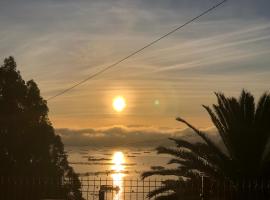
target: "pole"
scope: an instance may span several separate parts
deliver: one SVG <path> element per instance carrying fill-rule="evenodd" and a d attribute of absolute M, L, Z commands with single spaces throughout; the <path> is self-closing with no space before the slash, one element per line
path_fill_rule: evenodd
<path fill-rule="evenodd" d="M 204 197 L 204 177 L 202 174 L 201 181 L 201 192 L 200 196 L 201 200 L 202 200 L 206 199 Z"/>
<path fill-rule="evenodd" d="M 105 191 L 103 190 L 99 190 L 99 200 L 105 200 Z"/>

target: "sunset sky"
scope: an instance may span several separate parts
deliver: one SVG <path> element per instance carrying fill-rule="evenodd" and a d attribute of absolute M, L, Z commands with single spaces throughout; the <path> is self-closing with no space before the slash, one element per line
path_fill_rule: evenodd
<path fill-rule="evenodd" d="M 54 127 L 71 129 L 112 127 L 118 125 L 126 127 L 155 127 L 161 129 L 172 128 L 181 128 L 181 124 L 174 121 L 176 116 L 184 117 L 197 126 L 203 128 L 207 128 L 212 126 L 206 113 L 200 105 L 204 104 L 209 105 L 216 102 L 213 92 L 221 91 L 228 95 L 238 96 L 242 88 L 249 90 L 257 97 L 269 89 L 270 81 L 270 0 L 229 0 L 227 3 L 202 18 L 114 68 L 67 93 L 48 102 L 50 111 L 49 115 Z M 38 84 L 45 99 L 61 91 L 123 57 L 197 15 L 218 2 L 214 0 L 79 0 L 14 0 L 8 1 L 0 0 L 0 52 L 1 60 L 10 55 L 14 56 L 24 79 L 34 79 Z M 126 101 L 126 108 L 121 112 L 116 112 L 112 106 L 113 99 L 119 95 L 124 97 Z"/>

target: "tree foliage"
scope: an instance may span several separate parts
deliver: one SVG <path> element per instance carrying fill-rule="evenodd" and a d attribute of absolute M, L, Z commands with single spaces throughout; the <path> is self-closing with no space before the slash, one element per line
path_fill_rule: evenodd
<path fill-rule="evenodd" d="M 270 97 L 269 93 L 264 93 L 260 98 L 256 106 L 253 95 L 243 90 L 239 98 L 227 97 L 221 93 L 216 93 L 217 101 L 212 107 L 204 106 L 210 117 L 225 148 L 225 150 L 215 141 L 211 140 L 205 133 L 196 128 L 182 118 L 177 118 L 178 121 L 183 123 L 193 130 L 195 134 L 201 138 L 203 142 L 192 143 L 179 138 L 175 139 L 171 138 L 176 144 L 177 148 L 158 147 L 156 151 L 160 154 L 167 154 L 173 156 L 169 164 L 175 164 L 179 167 L 175 169 L 158 169 L 142 173 L 143 178 L 156 175 L 176 176 L 180 185 L 190 181 L 198 182 L 200 175 L 208 177 L 213 182 L 221 182 L 228 181 L 240 184 L 250 180 L 263 181 L 270 181 L 270 151 L 269 147 L 270 131 Z M 175 195 L 179 195 L 182 193 L 176 190 L 172 187 L 166 187 Z M 160 193 L 164 193 L 161 187 Z"/>
<path fill-rule="evenodd" d="M 71 186 L 65 185 L 66 196 L 72 194 L 75 199 L 81 199 L 81 193 L 79 189 L 80 185 L 77 176 L 69 165 L 65 154 L 63 145 L 59 136 L 55 135 L 54 130 L 48 118 L 48 111 L 47 102 L 41 97 L 39 88 L 36 83 L 32 80 L 25 82 L 17 69 L 16 63 L 13 57 L 9 57 L 4 60 L 4 64 L 0 68 L 0 164 L 0 176 L 5 177 L 30 177 L 51 178 L 72 177 L 77 184 L 76 186 Z"/>

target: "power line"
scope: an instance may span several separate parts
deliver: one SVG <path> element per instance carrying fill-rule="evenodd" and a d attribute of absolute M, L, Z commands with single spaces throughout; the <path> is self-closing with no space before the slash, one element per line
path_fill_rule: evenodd
<path fill-rule="evenodd" d="M 225 3 L 225 2 L 229 0 L 224 0 L 219 3 L 216 4 L 205 11 L 203 12 L 199 15 L 191 19 L 185 23 L 178 27 L 172 30 L 160 37 L 149 43 L 141 48 L 137 50 L 125 57 L 108 66 L 97 72 L 84 79 L 70 87 L 48 98 L 47 101 L 51 100 L 68 92 L 78 86 L 99 75 L 119 64 L 133 56 L 139 53 L 145 49 L 153 45 L 166 37 L 170 35 L 189 24 L 213 10 Z"/>

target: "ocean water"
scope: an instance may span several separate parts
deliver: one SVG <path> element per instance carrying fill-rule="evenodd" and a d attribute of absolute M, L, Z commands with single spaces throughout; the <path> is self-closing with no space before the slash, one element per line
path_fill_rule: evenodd
<path fill-rule="evenodd" d="M 81 175 L 79 176 L 93 176 L 101 178 L 110 178 L 115 172 L 114 165 L 122 165 L 121 173 L 128 179 L 135 179 L 140 178 L 140 174 L 144 171 L 149 170 L 151 166 L 166 166 L 166 163 L 169 161 L 170 157 L 166 155 L 158 155 L 154 149 L 154 148 L 116 148 L 100 148 L 82 147 L 78 147 L 66 146 L 65 149 L 67 153 L 68 159 L 75 171 Z M 116 161 L 114 157 L 117 152 L 121 152 L 120 160 Z M 118 164 L 114 162 L 120 162 Z"/>
<path fill-rule="evenodd" d="M 106 188 L 106 200 L 144 199 L 148 192 L 161 185 L 160 181 L 164 179 L 164 177 L 157 176 L 147 179 L 143 182 L 141 179 L 141 173 L 150 170 L 151 166 L 167 166 L 167 162 L 169 161 L 170 157 L 166 155 L 158 155 L 154 149 L 155 148 L 134 148 L 136 147 L 128 148 L 104 148 L 82 147 L 77 147 L 67 146 L 65 149 L 67 153 L 69 162 L 74 169 L 76 173 L 78 173 L 83 181 L 83 194 L 86 199 L 98 199 L 99 192 L 102 186 Z"/>

